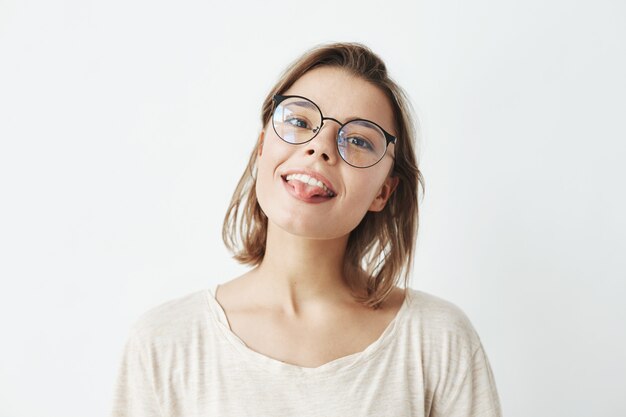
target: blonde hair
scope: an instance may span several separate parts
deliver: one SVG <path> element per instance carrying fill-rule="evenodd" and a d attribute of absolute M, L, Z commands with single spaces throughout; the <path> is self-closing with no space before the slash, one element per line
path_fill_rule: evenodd
<path fill-rule="evenodd" d="M 411 104 L 404 90 L 389 77 L 384 62 L 367 47 L 359 43 L 332 43 L 317 46 L 307 52 L 288 66 L 263 102 L 261 114 L 262 127 L 269 122 L 273 108 L 272 97 L 285 91 L 305 73 L 315 67 L 326 66 L 338 67 L 377 86 L 389 99 L 393 109 L 396 135 L 398 139 L 395 145 L 395 161 L 390 175 L 399 177 L 399 183 L 381 212 L 368 211 L 357 227 L 350 233 L 344 260 L 344 277 L 356 300 L 369 307 L 377 309 L 402 277 L 407 292 L 418 227 L 418 186 L 424 191 L 424 181 L 417 164 L 415 152 L 416 133 Z M 260 264 L 265 254 L 267 231 L 267 218 L 261 209 L 256 197 L 256 161 L 259 144 L 257 140 L 246 168 L 235 189 L 223 223 L 222 237 L 226 246 L 233 254 L 233 258 L 243 264 L 255 266 Z"/>

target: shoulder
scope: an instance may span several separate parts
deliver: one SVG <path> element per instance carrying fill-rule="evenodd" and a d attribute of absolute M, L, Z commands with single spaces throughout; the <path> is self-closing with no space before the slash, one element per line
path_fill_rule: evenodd
<path fill-rule="evenodd" d="M 452 302 L 425 292 L 411 289 L 410 313 L 405 328 L 408 331 L 416 360 L 410 362 L 421 369 L 425 385 L 423 390 L 430 399 L 431 408 L 430 415 L 435 416 L 468 415 L 469 409 L 473 415 L 490 416 L 502 416 L 500 405 L 492 369 L 480 339 L 471 321 L 462 309 Z"/>
<path fill-rule="evenodd" d="M 480 339 L 471 321 L 464 311 L 455 303 L 426 292 L 410 288 L 407 293 L 408 301 L 407 327 L 414 335 L 420 339 L 420 343 L 433 350 L 446 351 L 450 352 L 455 351 L 460 355 L 469 358 L 481 345 Z"/>
<path fill-rule="evenodd" d="M 131 336 L 142 342 L 142 343 L 164 345 L 182 338 L 187 338 L 201 333 L 204 329 L 205 314 L 207 306 L 207 290 L 199 290 L 158 304 L 139 315 L 131 325 Z"/>

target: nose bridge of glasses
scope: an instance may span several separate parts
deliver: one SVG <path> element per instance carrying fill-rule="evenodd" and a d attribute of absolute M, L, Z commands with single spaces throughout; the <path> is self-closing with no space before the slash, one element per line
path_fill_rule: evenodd
<path fill-rule="evenodd" d="M 325 124 L 326 119 L 327 120 L 330 120 L 335 122 L 339 125 L 338 130 L 342 128 L 344 124 L 343 124 L 339 121 L 336 119 L 329 117 L 322 117 L 320 125 L 316 133 L 317 134 Z"/>
<path fill-rule="evenodd" d="M 341 122 L 334 118 L 330 117 L 322 117 L 322 123 L 326 120 L 331 120 L 335 122 L 340 125 L 340 127 L 344 125 Z"/>

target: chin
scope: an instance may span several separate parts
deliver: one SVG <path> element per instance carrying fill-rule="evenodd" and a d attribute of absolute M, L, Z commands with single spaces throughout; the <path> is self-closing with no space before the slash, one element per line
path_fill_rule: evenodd
<path fill-rule="evenodd" d="M 291 235 L 317 240 L 325 240 L 336 239 L 346 235 L 350 231 L 343 232 L 338 225 L 328 224 L 321 226 L 319 222 L 305 221 L 307 220 L 301 218 L 293 219 L 276 219 L 274 220 L 268 216 L 269 221 L 268 226 L 272 225 Z"/>

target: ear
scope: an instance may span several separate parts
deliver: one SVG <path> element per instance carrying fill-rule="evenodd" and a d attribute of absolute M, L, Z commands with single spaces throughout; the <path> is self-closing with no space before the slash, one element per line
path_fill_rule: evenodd
<path fill-rule="evenodd" d="M 259 135 L 258 141 L 259 139 L 258 150 L 258 156 L 261 156 L 262 154 L 263 145 L 264 141 L 264 130 L 262 130 Z"/>
<path fill-rule="evenodd" d="M 383 210 L 388 200 L 396 188 L 399 182 L 399 178 L 396 176 L 388 176 L 383 184 L 374 200 L 368 210 L 378 212 Z"/>

